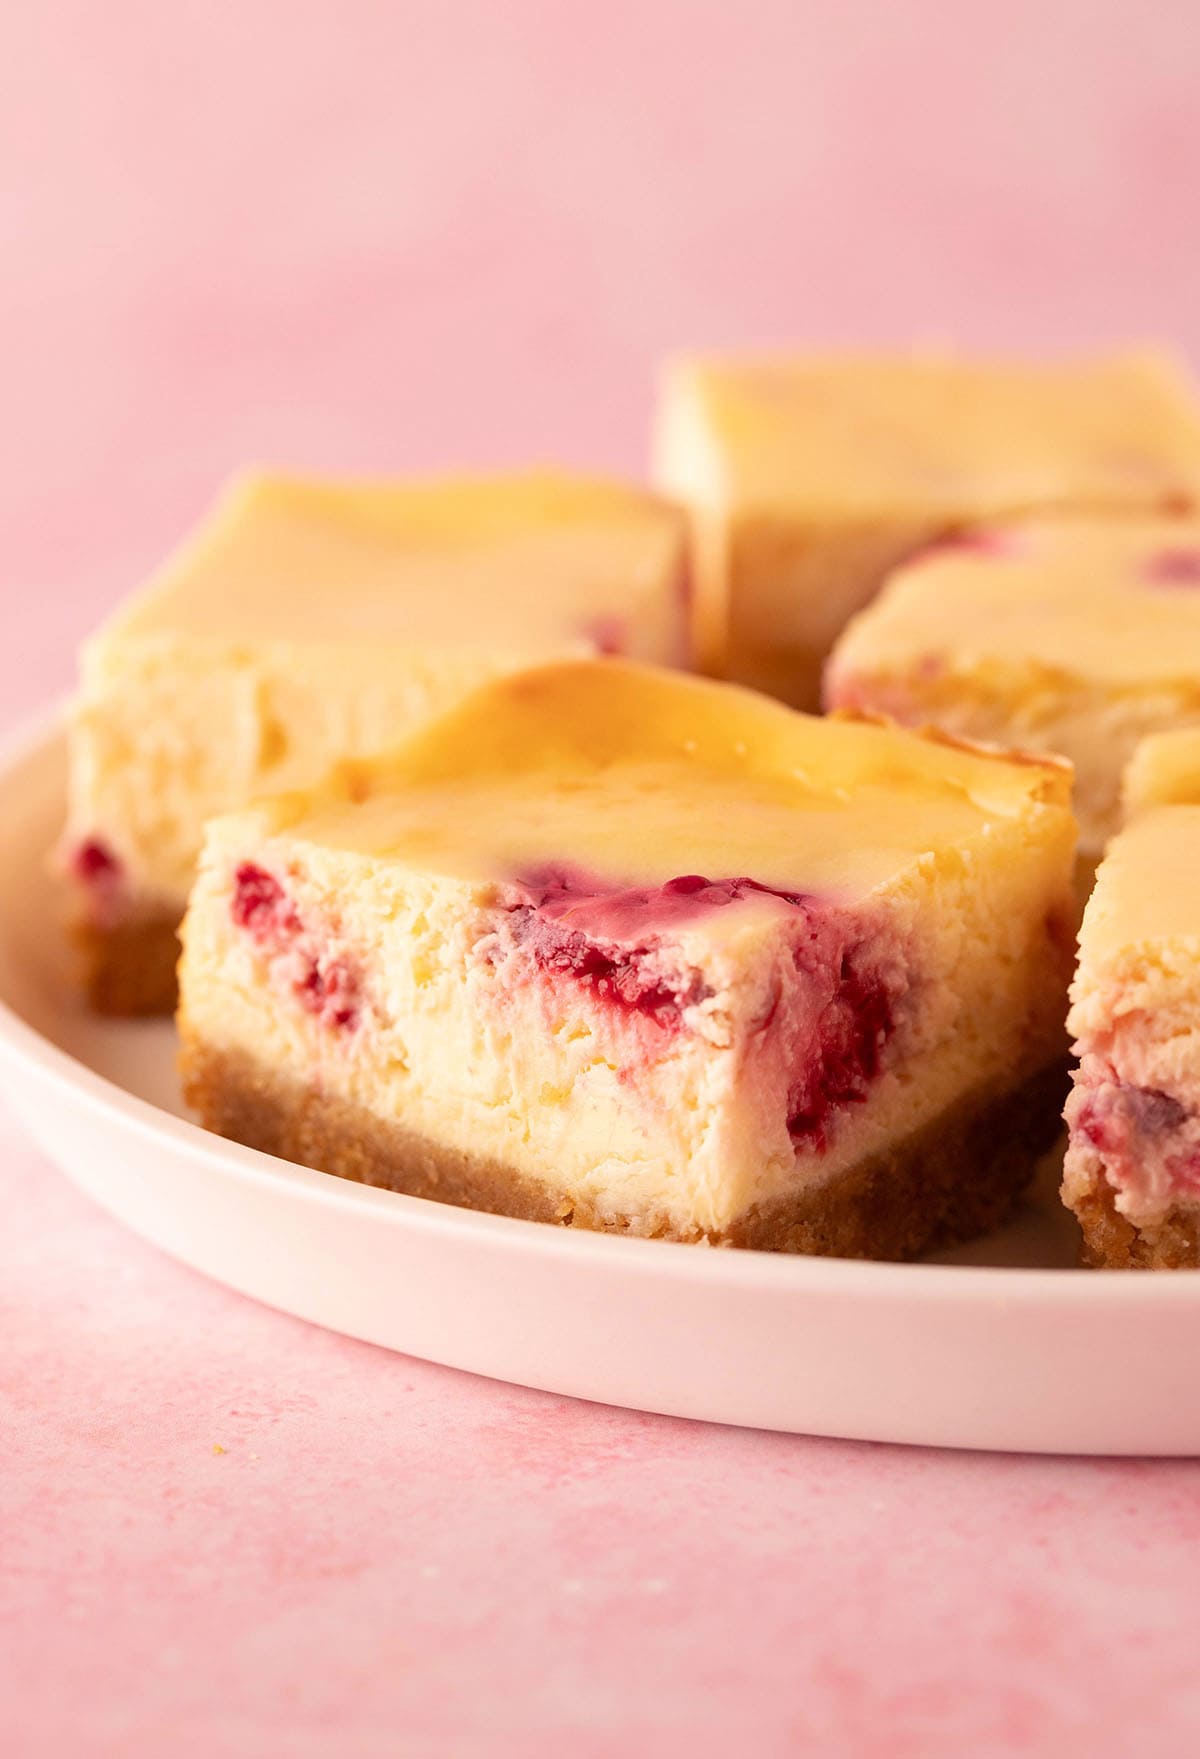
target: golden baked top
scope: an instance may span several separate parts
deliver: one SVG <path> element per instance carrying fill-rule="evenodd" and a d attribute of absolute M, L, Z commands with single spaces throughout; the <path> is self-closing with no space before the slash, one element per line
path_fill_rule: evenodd
<path fill-rule="evenodd" d="M 850 717 L 810 718 L 743 689 L 620 661 L 561 662 L 500 679 L 479 689 L 455 710 L 388 756 L 341 766 L 321 787 L 261 806 L 265 829 L 471 879 L 514 877 L 565 865 L 632 886 L 658 886 L 683 876 L 750 876 L 763 888 L 859 896 L 916 862 L 956 859 L 1000 824 L 1052 811 L 1069 826 L 1070 766 L 989 751 Z"/>
<path fill-rule="evenodd" d="M 1200 522 L 1163 519 L 1109 519 L 1099 517 L 1044 520 L 984 529 L 930 549 L 893 574 L 880 597 L 847 629 L 836 652 L 832 670 L 837 678 L 920 670 L 932 690 L 943 677 L 1038 670 L 1054 679 L 1090 680 L 1115 689 L 1179 682 L 1192 686 L 1200 697 Z"/>
<path fill-rule="evenodd" d="M 940 349 L 907 354 L 682 358 L 668 366 L 660 414 L 660 448 L 677 474 L 687 456 L 689 478 L 707 480 L 714 500 L 770 511 L 940 517 L 950 522 L 1056 506 L 1175 507 L 1200 500 L 1200 415 L 1183 372 L 1168 356 L 1149 350 L 1073 362 L 1042 363 L 963 357 Z"/>
<path fill-rule="evenodd" d="M 682 562 L 682 519 L 668 504 L 630 486 L 549 472 L 499 477 L 357 482 L 251 475 L 234 483 L 198 530 L 143 591 L 116 614 L 97 639 L 104 644 L 182 635 L 224 642 L 390 640 L 415 646 L 462 645 L 536 654 L 606 646 L 603 624 L 624 606 L 633 607 Z"/>

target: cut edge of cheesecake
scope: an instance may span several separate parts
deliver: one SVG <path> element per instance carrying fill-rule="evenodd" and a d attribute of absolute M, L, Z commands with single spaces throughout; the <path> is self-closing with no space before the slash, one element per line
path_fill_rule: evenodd
<path fill-rule="evenodd" d="M 911 1135 L 814 1189 L 788 1193 L 747 1210 L 726 1229 L 674 1228 L 660 1214 L 647 1229 L 630 1217 L 614 1218 L 560 1186 L 530 1179 L 502 1161 L 451 1147 L 361 1105 L 287 1081 L 256 1058 L 222 1053 L 191 1028 L 185 1016 L 180 1021 L 180 1064 L 185 1102 L 211 1132 L 290 1162 L 373 1187 L 515 1219 L 694 1244 L 838 1257 L 901 1261 L 984 1234 L 1004 1219 L 1059 1135 L 1067 1076 L 1058 1060 L 1012 1089 L 970 1094 Z M 964 1162 L 974 1169 L 969 1185 L 961 1180 Z"/>
<path fill-rule="evenodd" d="M 1081 1223 L 1087 1263 L 1106 1268 L 1200 1268 L 1200 1008 L 1197 1004 L 1197 975 L 1200 971 L 1200 919 L 1191 878 L 1200 862 L 1200 805 L 1193 801 L 1145 806 L 1112 841 L 1098 869 L 1096 887 L 1084 915 L 1068 1020 L 1075 1060 L 1072 1087 L 1065 1111 L 1069 1135 L 1062 1182 L 1063 1201 Z"/>

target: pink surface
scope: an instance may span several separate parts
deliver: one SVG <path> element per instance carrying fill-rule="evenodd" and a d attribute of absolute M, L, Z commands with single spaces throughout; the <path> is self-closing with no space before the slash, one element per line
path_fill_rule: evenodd
<path fill-rule="evenodd" d="M 546 456 L 636 468 L 654 358 L 672 344 L 956 336 L 973 344 L 1075 346 L 1161 332 L 1200 358 L 1198 27 L 1190 4 L 843 5 L 505 5 L 45 4 L 0 19 L 0 537 L 3 541 L 2 717 L 10 722 L 68 681 L 76 638 L 163 550 L 229 467 L 253 456 L 324 467 L 417 467 Z M 120 1232 L 0 1124 L 0 1749 L 15 1755 L 609 1754 L 811 1751 L 918 1755 L 1190 1752 L 1200 1728 L 1195 1646 L 1200 1467 L 943 1456 L 695 1427 L 582 1406 L 474 1380 L 317 1333 L 204 1284 Z"/>

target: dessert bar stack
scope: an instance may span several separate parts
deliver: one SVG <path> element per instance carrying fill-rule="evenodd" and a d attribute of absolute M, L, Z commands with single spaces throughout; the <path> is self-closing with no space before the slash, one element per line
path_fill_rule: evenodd
<path fill-rule="evenodd" d="M 71 727 L 69 819 L 57 857 L 92 1005 L 121 1014 L 177 1008 L 186 1096 L 208 1128 L 312 1167 L 411 1194 L 548 1222 L 721 1245 L 897 1259 L 988 1228 L 1005 1214 L 1067 1118 L 1064 1190 L 1090 1263 L 1200 1265 L 1200 913 L 1189 877 L 1200 856 L 1200 407 L 1182 369 L 1151 350 L 1090 361 L 1020 364 L 929 351 L 889 356 L 677 360 L 663 375 L 652 490 L 544 471 L 480 479 L 355 483 L 258 475 L 234 485 L 195 536 L 87 645 Z"/>

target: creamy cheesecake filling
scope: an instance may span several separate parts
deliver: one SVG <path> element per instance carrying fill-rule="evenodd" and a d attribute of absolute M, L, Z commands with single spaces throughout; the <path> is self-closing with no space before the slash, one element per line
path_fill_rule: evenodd
<path fill-rule="evenodd" d="M 300 913 L 284 886 L 272 873 L 252 862 L 246 860 L 237 866 L 232 890 L 231 915 L 235 926 L 244 931 L 266 959 L 270 985 L 292 998 L 323 1025 L 349 1032 L 361 1023 L 363 979 L 362 963 L 338 949 L 335 924 Z"/>
<path fill-rule="evenodd" d="M 903 893 L 854 905 L 740 878 L 685 875 L 652 888 L 607 884 L 562 863 L 483 888 L 402 891 L 374 923 L 320 867 L 277 852 L 272 859 L 233 858 L 223 874 L 206 876 L 225 900 L 220 915 L 194 919 L 189 941 L 194 962 L 207 935 L 223 975 L 208 1017 L 189 994 L 189 1023 L 251 1054 L 283 1038 L 287 1063 L 324 1091 L 368 1094 L 375 1110 L 500 1156 L 527 1178 L 552 1180 L 607 1221 L 718 1232 L 791 1187 L 818 1187 L 897 1134 L 909 1134 L 974 1090 L 990 1091 L 997 1043 L 1008 1070 L 1026 1078 L 1053 1058 L 1053 1009 L 1021 1001 L 1029 959 L 1063 965 L 1056 924 L 1026 924 L 997 964 L 1012 903 L 1002 883 L 981 887 L 987 910 L 973 917 L 959 884 L 946 876 L 946 913 L 920 937 L 913 904 Z M 997 1015 L 982 1032 L 979 1016 L 990 1005 Z M 992 950 L 968 953 L 976 933 Z"/>
<path fill-rule="evenodd" d="M 631 1101 L 644 1089 L 652 1110 L 660 1066 L 692 1051 L 723 1054 L 760 1114 L 772 1119 L 798 1154 L 824 1155 L 845 1110 L 864 1102 L 881 1072 L 912 982 L 906 952 L 868 909 L 851 910 L 801 892 L 785 892 L 744 877 L 715 881 L 688 874 L 651 888 L 615 887 L 562 865 L 499 888 L 502 902 L 478 913 L 466 965 L 486 967 L 491 1005 L 498 1014 L 534 1012 L 548 1043 L 564 1030 L 588 1033 Z M 362 1024 L 371 958 L 348 945 L 339 920 L 316 902 L 299 906 L 287 882 L 255 861 L 241 860 L 228 880 L 229 920 L 261 962 L 264 983 L 324 1027 L 347 1036 L 346 1055 L 354 1056 L 353 1035 Z M 752 996 L 733 996 L 717 974 L 691 962 L 671 932 L 701 925 L 708 914 L 750 903 L 775 921 L 770 949 L 757 962 Z"/>
<path fill-rule="evenodd" d="M 1154 1226 L 1177 1206 L 1200 1204 L 1200 1115 L 1174 1094 L 1121 1079 L 1111 1064 L 1101 1056 L 1085 1057 L 1065 1112 L 1070 1134 L 1065 1187 L 1068 1197 L 1077 1184 L 1084 1189 L 1096 1162 L 1115 1194 L 1116 1209 L 1137 1227 Z"/>

